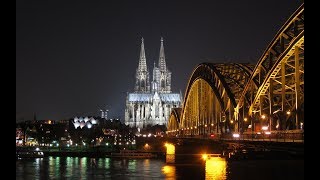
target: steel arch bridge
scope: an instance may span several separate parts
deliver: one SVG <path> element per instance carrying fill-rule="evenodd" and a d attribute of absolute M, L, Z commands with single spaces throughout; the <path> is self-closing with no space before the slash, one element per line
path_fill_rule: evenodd
<path fill-rule="evenodd" d="M 275 131 L 294 130 L 301 129 L 304 122 L 304 4 L 302 4 L 287 21 L 278 32 L 273 39 L 264 52 L 256 65 L 240 63 L 201 63 L 193 70 L 186 89 L 182 108 L 177 113 L 177 108 L 172 112 L 168 124 L 168 134 L 195 135 L 205 135 L 211 133 L 220 133 L 258 131 L 262 129 L 270 131 Z"/>

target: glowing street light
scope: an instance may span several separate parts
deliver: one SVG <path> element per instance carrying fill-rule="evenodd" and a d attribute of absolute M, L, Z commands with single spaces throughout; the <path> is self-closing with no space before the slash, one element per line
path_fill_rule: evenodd
<path fill-rule="evenodd" d="M 261 118 L 264 119 L 267 117 L 265 115 L 261 115 Z"/>

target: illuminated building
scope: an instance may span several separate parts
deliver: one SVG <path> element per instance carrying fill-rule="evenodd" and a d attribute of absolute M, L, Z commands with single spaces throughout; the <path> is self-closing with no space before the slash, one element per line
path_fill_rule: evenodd
<path fill-rule="evenodd" d="M 127 93 L 126 101 L 125 118 L 125 124 L 131 127 L 143 128 L 149 125 L 167 125 L 171 109 L 176 107 L 180 107 L 182 101 L 182 97 L 181 93 L 172 93 L 171 88 L 171 72 L 166 65 L 163 42 L 163 40 L 161 37 L 161 43 L 159 59 L 158 66 L 154 63 L 152 80 L 150 84 L 149 77 L 149 72 L 147 66 L 144 45 L 144 41 L 142 37 L 140 56 L 139 63 L 138 67 L 136 71 L 136 80 L 134 90 L 135 91 L 131 93 Z"/>

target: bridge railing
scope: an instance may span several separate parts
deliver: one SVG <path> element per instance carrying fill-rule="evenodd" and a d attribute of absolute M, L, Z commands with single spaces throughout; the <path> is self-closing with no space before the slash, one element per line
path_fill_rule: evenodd
<path fill-rule="evenodd" d="M 280 132 L 269 132 L 247 133 L 239 134 L 239 137 L 235 136 L 232 134 L 224 134 L 220 136 L 220 139 L 223 140 L 236 140 L 255 141 L 265 141 L 284 142 L 304 142 L 304 132 L 287 132 L 284 131 Z"/>
<path fill-rule="evenodd" d="M 235 135 L 233 135 L 237 133 L 219 134 L 214 134 L 194 135 L 181 135 L 175 137 L 184 138 L 191 138 L 219 140 L 234 140 L 255 141 L 264 141 L 285 142 L 304 142 L 304 132 L 302 131 L 273 131 L 271 132 L 247 132 L 240 134 L 239 135 L 239 136 Z"/>

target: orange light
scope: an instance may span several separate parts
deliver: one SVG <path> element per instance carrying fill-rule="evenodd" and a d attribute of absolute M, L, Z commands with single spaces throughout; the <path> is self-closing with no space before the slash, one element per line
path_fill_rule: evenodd
<path fill-rule="evenodd" d="M 208 156 L 207 154 L 202 154 L 202 158 L 203 160 L 207 160 Z"/>

